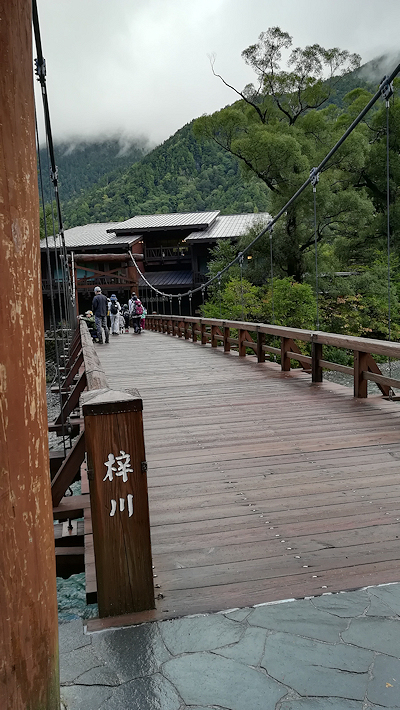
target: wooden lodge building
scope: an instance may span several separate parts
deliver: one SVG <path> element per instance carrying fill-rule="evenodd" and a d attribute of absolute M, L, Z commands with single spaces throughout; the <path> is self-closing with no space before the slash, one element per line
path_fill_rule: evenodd
<path fill-rule="evenodd" d="M 94 286 L 99 285 L 106 296 L 115 293 L 120 303 L 126 303 L 134 290 L 145 304 L 149 312 L 159 309 L 168 313 L 170 305 L 158 301 L 154 292 L 139 275 L 129 255 L 130 250 L 147 282 L 160 291 L 174 294 L 185 293 L 200 286 L 207 280 L 207 272 L 210 250 L 221 239 L 236 239 L 246 233 L 248 229 L 258 223 L 264 223 L 271 218 L 267 213 L 241 214 L 224 216 L 218 211 L 206 212 L 140 215 L 118 223 L 94 223 L 65 230 L 65 243 L 71 277 L 80 315 L 91 308 Z M 45 322 L 47 328 L 50 320 L 50 280 L 55 294 L 62 279 L 62 266 L 59 254 L 55 251 L 53 238 L 49 238 L 49 256 L 43 239 L 41 243 L 42 278 Z M 193 314 L 202 301 L 201 291 L 193 296 L 192 304 Z M 185 298 L 181 301 L 182 315 L 188 315 L 189 299 Z M 178 314 L 178 299 L 173 299 L 173 313 Z"/>

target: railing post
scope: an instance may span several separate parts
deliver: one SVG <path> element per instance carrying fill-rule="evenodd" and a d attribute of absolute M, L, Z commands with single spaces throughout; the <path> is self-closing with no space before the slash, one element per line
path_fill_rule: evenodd
<path fill-rule="evenodd" d="M 89 479 L 99 612 L 100 617 L 112 616 L 146 610 L 154 608 L 154 598 L 147 483 L 142 416 L 142 399 L 137 391 L 119 392 L 107 389 L 97 389 L 82 394 L 82 404 L 85 421 L 85 436 L 88 455 L 88 475 Z"/>
<path fill-rule="evenodd" d="M 323 381 L 323 370 L 319 363 L 322 358 L 323 352 L 323 348 L 322 344 L 318 343 L 313 340 L 311 348 L 312 362 L 312 382 L 318 383 Z"/>
<path fill-rule="evenodd" d="M 290 359 L 286 354 L 287 351 L 289 346 L 290 340 L 290 338 L 281 337 L 281 370 L 284 371 L 290 371 Z"/>
<path fill-rule="evenodd" d="M 196 330 L 197 324 L 196 322 L 192 322 L 191 324 L 192 336 L 192 341 L 193 343 L 197 342 L 197 333 L 195 332 Z"/>
<path fill-rule="evenodd" d="M 225 353 L 229 353 L 231 348 L 231 345 L 229 341 L 230 333 L 230 328 L 226 326 L 224 326 L 224 351 Z"/>
<path fill-rule="evenodd" d="M 238 346 L 239 352 L 239 356 L 241 357 L 245 357 L 246 355 L 246 347 L 244 343 L 246 332 L 245 330 L 239 329 L 238 334 L 238 338 L 239 342 Z"/>
<path fill-rule="evenodd" d="M 265 362 L 265 350 L 264 352 L 263 347 L 265 344 L 265 333 L 263 333 L 259 331 L 257 331 L 257 359 L 259 363 L 261 363 Z"/>
<path fill-rule="evenodd" d="M 366 398 L 368 393 L 368 384 L 367 380 L 364 380 L 362 375 L 363 371 L 368 371 L 368 354 L 364 352 L 358 351 L 354 351 L 354 397 L 361 398 Z"/>
<path fill-rule="evenodd" d="M 185 319 L 184 324 L 184 336 L 185 340 L 189 340 L 190 339 L 190 335 L 189 328 L 190 324 Z"/>
<path fill-rule="evenodd" d="M 201 324 L 201 341 L 202 345 L 206 345 L 207 343 L 206 325 L 202 323 Z"/>
<path fill-rule="evenodd" d="M 218 327 L 213 325 L 211 327 L 211 344 L 213 348 L 217 348 L 218 344 L 218 340 L 217 340 L 216 336 L 218 329 Z"/>

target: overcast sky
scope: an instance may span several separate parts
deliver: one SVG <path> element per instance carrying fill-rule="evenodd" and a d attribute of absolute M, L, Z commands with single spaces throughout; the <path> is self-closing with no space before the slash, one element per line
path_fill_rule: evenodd
<path fill-rule="evenodd" d="M 217 110 L 235 99 L 234 94 L 212 75 L 208 56 L 216 54 L 216 70 L 230 83 L 240 88 L 254 79 L 241 57 L 242 50 L 256 42 L 259 34 L 273 26 L 279 26 L 293 36 L 293 47 L 316 43 L 326 47 L 337 47 L 361 54 L 363 62 L 389 51 L 399 53 L 400 0 L 37 0 L 44 56 L 47 64 L 47 82 L 54 139 L 96 138 L 111 135 L 130 138 L 145 137 L 153 144 L 160 143 L 193 118 Z"/>

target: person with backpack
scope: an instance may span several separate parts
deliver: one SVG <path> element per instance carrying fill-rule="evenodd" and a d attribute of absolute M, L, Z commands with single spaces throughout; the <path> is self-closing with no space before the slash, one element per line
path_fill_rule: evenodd
<path fill-rule="evenodd" d="M 104 329 L 105 337 L 105 343 L 109 343 L 109 331 L 107 321 L 108 300 L 106 296 L 101 293 L 101 288 L 97 285 L 94 290 L 95 295 L 92 304 L 92 310 L 94 315 L 97 332 L 97 336 L 99 344 L 103 344 L 102 329 Z"/>
<path fill-rule="evenodd" d="M 135 333 L 140 334 L 141 332 L 141 328 L 140 323 L 143 312 L 143 307 L 140 300 L 134 292 L 129 301 L 129 312 L 132 325 Z"/>
<path fill-rule="evenodd" d="M 129 334 L 130 317 L 128 304 L 124 304 L 122 307 L 122 316 L 124 320 L 124 332 Z"/>
<path fill-rule="evenodd" d="M 119 316 L 121 308 L 119 303 L 115 294 L 112 294 L 110 298 L 110 307 L 111 327 L 111 331 L 112 335 L 119 335 L 120 330 L 119 325 Z"/>
<path fill-rule="evenodd" d="M 142 304 L 143 308 L 140 324 L 141 326 L 141 330 L 144 331 L 145 329 L 145 319 L 147 315 L 147 310 L 145 306 L 145 305 Z"/>

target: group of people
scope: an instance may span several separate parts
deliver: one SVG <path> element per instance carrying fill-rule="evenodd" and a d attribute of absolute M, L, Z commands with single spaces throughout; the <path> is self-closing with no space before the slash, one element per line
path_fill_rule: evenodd
<path fill-rule="evenodd" d="M 92 304 L 92 311 L 85 312 L 85 319 L 90 327 L 89 321 L 94 319 L 94 326 L 92 333 L 99 344 L 104 342 L 102 332 L 104 329 L 105 343 L 109 343 L 109 335 L 118 335 L 121 333 L 129 333 L 129 328 L 131 324 L 135 333 L 140 334 L 145 325 L 146 309 L 138 297 L 133 292 L 128 304 L 120 305 L 115 294 L 112 294 L 109 299 L 102 293 L 100 287 L 96 286 L 94 290 L 95 295 Z"/>

